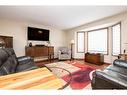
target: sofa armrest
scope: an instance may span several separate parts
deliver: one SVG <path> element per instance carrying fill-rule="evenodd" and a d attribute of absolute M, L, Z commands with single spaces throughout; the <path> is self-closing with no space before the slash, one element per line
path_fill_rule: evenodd
<path fill-rule="evenodd" d="M 108 70 L 108 72 L 100 71 L 98 71 L 94 72 L 93 77 L 91 84 L 92 85 L 92 89 L 127 89 L 127 83 L 125 79 L 127 78 L 125 75 L 115 72 L 111 70 Z"/>
<path fill-rule="evenodd" d="M 61 54 L 61 51 L 58 51 L 58 54 Z"/>
<path fill-rule="evenodd" d="M 93 73 L 93 78 L 91 82 L 92 89 L 119 89 L 119 83 L 118 85 L 119 81 L 119 80 L 112 76 L 109 75 L 111 74 L 108 74 L 102 71 L 97 71 Z"/>
<path fill-rule="evenodd" d="M 32 58 L 28 56 L 20 56 L 22 57 L 17 57 L 19 64 L 22 63 L 23 63 L 28 60 L 34 61 L 33 58 Z"/>
<path fill-rule="evenodd" d="M 127 68 L 127 61 L 118 59 L 116 59 L 115 61 L 114 59 L 113 65 L 119 66 L 120 67 Z"/>
<path fill-rule="evenodd" d="M 33 59 L 34 58 L 32 58 L 28 56 L 20 56 L 22 57 L 18 57 L 18 64 L 16 70 L 16 72 L 26 71 L 31 70 L 38 68 L 38 67 L 35 63 Z"/>

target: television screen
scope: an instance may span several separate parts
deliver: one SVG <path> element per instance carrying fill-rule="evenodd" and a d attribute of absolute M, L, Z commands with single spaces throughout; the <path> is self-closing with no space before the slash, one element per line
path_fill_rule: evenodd
<path fill-rule="evenodd" d="M 36 28 L 32 27 L 28 27 L 28 40 L 32 40 L 41 41 L 49 41 L 49 30 Z"/>

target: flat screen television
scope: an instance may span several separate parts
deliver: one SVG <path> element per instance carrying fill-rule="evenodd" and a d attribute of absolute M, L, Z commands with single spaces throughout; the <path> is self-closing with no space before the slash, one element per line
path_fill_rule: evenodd
<path fill-rule="evenodd" d="M 28 35 L 28 40 L 41 41 L 49 41 L 49 30 L 36 28 L 32 27 L 28 27 L 27 34 L 28 32 L 27 37 Z"/>

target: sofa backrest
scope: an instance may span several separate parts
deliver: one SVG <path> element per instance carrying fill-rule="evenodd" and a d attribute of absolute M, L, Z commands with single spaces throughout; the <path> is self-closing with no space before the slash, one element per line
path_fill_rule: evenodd
<path fill-rule="evenodd" d="M 4 48 L 2 49 L 1 47 L 0 52 L 0 75 L 4 75 L 14 73 L 18 64 L 18 63 L 14 50 L 11 48 Z"/>
<path fill-rule="evenodd" d="M 115 60 L 114 60 L 113 64 L 120 67 L 127 68 L 127 61 L 118 59 L 117 59 Z"/>
<path fill-rule="evenodd" d="M 67 47 L 59 47 L 58 51 L 59 50 L 62 54 L 68 54 L 71 50 Z"/>

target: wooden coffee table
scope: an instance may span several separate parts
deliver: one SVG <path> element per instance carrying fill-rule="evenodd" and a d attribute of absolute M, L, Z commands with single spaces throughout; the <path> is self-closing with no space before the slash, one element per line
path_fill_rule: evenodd
<path fill-rule="evenodd" d="M 13 90 L 21 90 L 30 89 L 28 90 L 37 89 L 58 89 L 62 87 L 63 85 L 60 79 L 51 72 L 46 68 L 44 67 L 45 68 L 41 68 L 29 71 L 22 72 L 8 75 L 2 76 L 0 76 L 0 89 Z"/>

